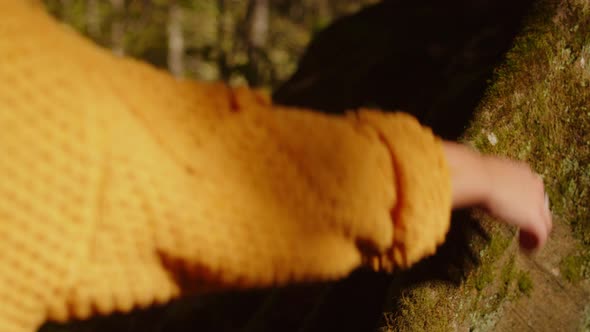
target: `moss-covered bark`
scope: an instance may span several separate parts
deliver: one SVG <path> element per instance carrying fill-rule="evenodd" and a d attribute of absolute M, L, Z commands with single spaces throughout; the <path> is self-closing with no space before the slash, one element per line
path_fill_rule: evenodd
<path fill-rule="evenodd" d="M 434 313 L 428 302 L 416 301 L 396 315 L 398 324 L 391 324 L 383 330 L 413 330 L 417 322 L 427 331 L 446 331 L 461 327 L 474 331 L 535 329 L 540 330 L 588 330 L 588 314 L 582 310 L 590 301 L 590 184 L 590 68 L 587 62 L 590 56 L 590 4 L 586 1 L 539 1 L 526 21 L 523 29 L 504 61 L 495 71 L 492 82 L 478 108 L 462 140 L 481 151 L 527 161 L 544 178 L 551 200 L 556 230 L 546 250 L 531 258 L 522 256 L 514 244 L 498 248 L 498 242 L 513 241 L 514 231 L 492 231 L 492 241 L 480 251 L 481 265 L 468 275 L 466 282 L 459 287 L 443 286 L 441 292 L 447 297 Z M 448 307 L 443 319 L 431 320 L 418 317 L 440 317 L 440 307 Z M 423 289 L 409 291 L 406 296 L 420 298 Z M 559 293 L 550 290 L 553 284 L 563 288 Z M 544 300 L 534 294 L 545 291 Z M 422 288 L 436 288 L 436 285 L 426 284 Z M 546 309 L 553 313 L 547 320 Z M 570 293 L 562 298 L 560 292 Z"/>

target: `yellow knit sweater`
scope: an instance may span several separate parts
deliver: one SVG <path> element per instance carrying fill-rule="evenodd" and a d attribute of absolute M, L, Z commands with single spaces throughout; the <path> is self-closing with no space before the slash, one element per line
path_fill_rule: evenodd
<path fill-rule="evenodd" d="M 115 57 L 53 20 L 40 7 L 23 0 L 0 0 L 0 215 L 0 332 L 32 332 L 47 320 L 61 321 L 145 307 L 190 293 L 342 278 L 362 264 L 381 271 L 408 266 L 432 252 L 444 239 L 449 224 L 451 204 L 450 179 L 439 139 L 407 114 L 360 110 L 339 117 L 272 105 L 264 96 L 248 89 L 231 89 L 223 85 L 178 80 L 139 61 Z"/>

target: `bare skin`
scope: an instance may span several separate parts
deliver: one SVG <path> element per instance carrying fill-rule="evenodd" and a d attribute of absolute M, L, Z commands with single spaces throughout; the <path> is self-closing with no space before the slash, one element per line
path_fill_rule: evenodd
<path fill-rule="evenodd" d="M 453 192 L 453 208 L 460 208 L 472 206 L 479 206 L 484 208 L 491 214 L 508 224 L 518 228 L 521 248 L 529 252 L 542 248 L 547 240 L 552 228 L 552 219 L 545 193 L 542 178 L 531 170 L 527 164 L 503 158 L 482 155 L 463 145 L 445 141 L 444 148 L 451 171 Z"/>

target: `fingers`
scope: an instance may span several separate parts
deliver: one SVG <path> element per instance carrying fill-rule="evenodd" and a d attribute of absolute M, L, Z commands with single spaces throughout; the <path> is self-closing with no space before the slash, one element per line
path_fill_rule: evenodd
<path fill-rule="evenodd" d="M 549 198 L 544 189 L 544 184 L 542 178 L 537 174 L 536 185 L 537 197 L 537 210 L 532 215 L 531 219 L 528 224 L 523 225 L 519 231 L 519 242 L 521 247 L 524 251 L 531 252 L 544 246 L 552 229 L 552 217 L 551 215 Z"/>
<path fill-rule="evenodd" d="M 519 232 L 519 243 L 522 250 L 528 253 L 530 253 L 540 247 L 540 238 L 534 233 L 520 229 Z"/>
<path fill-rule="evenodd" d="M 519 243 L 522 249 L 527 252 L 530 253 L 538 249 L 542 248 L 545 244 L 548 238 L 549 230 L 543 219 L 541 215 L 537 215 L 537 219 L 523 227 L 519 230 Z"/>
<path fill-rule="evenodd" d="M 519 241 L 523 250 L 531 252 L 544 246 L 552 229 L 552 219 L 549 199 L 545 192 L 545 188 L 543 178 L 532 170 L 529 164 L 521 162 L 498 158 L 486 159 L 488 171 L 492 174 L 491 189 L 487 199 L 486 206 L 491 214 L 496 216 L 505 223 L 519 228 Z"/>

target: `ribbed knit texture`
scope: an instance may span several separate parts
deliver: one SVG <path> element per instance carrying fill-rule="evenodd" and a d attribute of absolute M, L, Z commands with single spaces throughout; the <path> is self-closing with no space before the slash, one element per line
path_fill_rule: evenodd
<path fill-rule="evenodd" d="M 26 1 L 0 0 L 0 152 L 0 332 L 32 332 L 47 319 L 61 321 L 147 306 L 190 293 L 341 278 L 365 263 L 377 270 L 408 266 L 432 252 L 443 240 L 449 224 L 451 201 L 450 181 L 440 141 L 410 116 L 365 110 L 338 117 L 272 105 L 265 96 L 248 89 L 229 89 L 225 85 L 180 81 L 139 61 L 116 57 L 89 42 Z"/>

